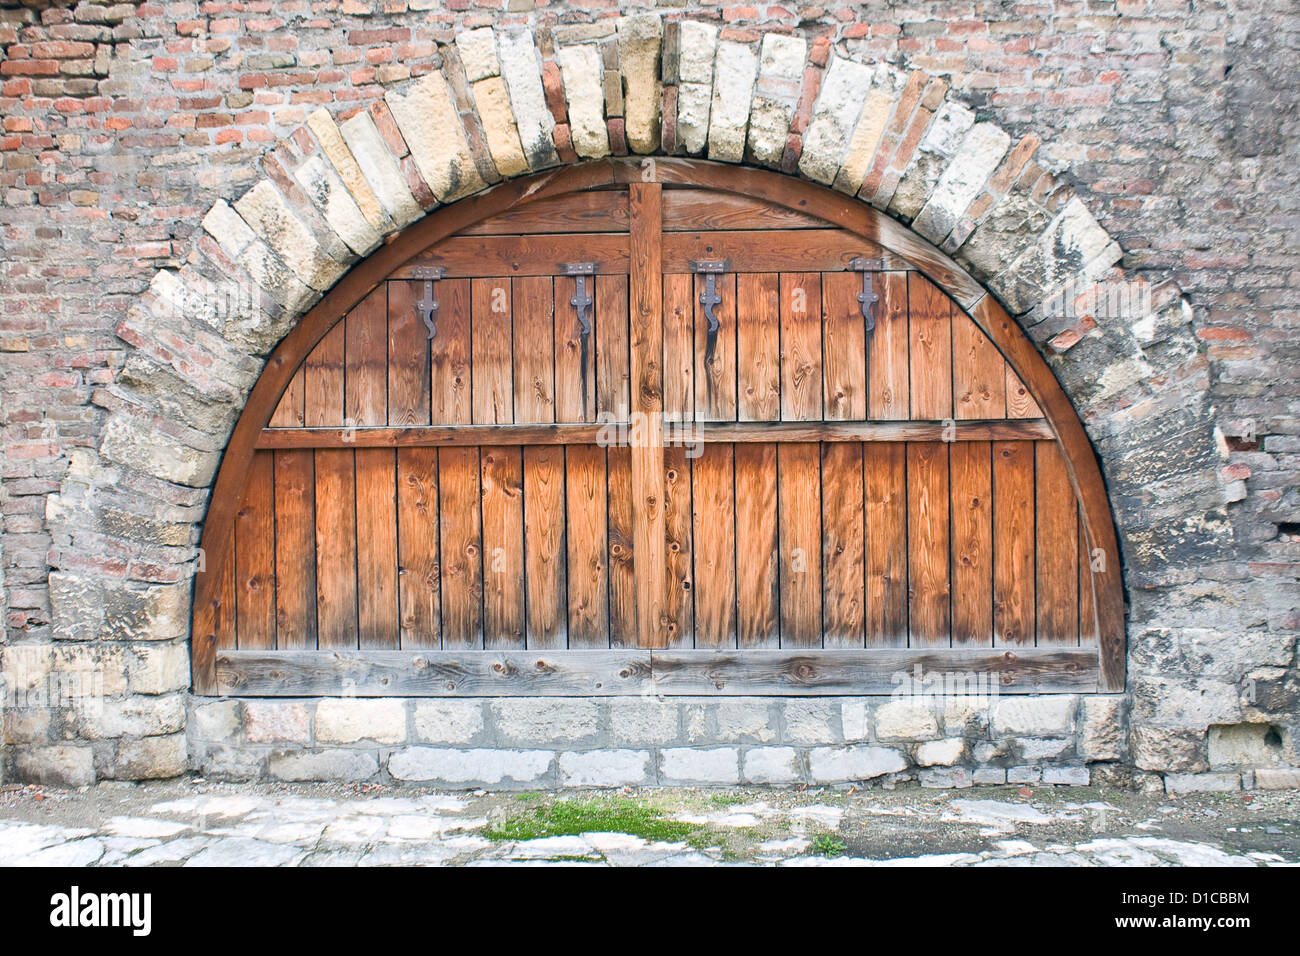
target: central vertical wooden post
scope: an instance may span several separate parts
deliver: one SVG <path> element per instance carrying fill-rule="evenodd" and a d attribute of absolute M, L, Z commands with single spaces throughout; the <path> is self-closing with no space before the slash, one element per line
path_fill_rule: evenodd
<path fill-rule="evenodd" d="M 637 642 L 639 647 L 662 648 L 667 646 L 664 494 L 662 262 L 661 257 L 662 204 L 661 187 L 656 183 L 634 183 L 630 185 L 630 358 L 632 433 L 632 492 L 634 515 L 633 554 L 636 585 Z"/>

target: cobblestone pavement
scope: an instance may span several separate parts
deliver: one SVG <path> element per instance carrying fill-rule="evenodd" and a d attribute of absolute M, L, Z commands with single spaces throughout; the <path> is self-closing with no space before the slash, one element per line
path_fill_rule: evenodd
<path fill-rule="evenodd" d="M 659 790 L 574 793 L 448 793 L 368 785 L 223 785 L 194 779 L 154 784 L 105 784 L 73 792 L 14 785 L 0 791 L 0 865 L 189 866 L 492 865 L 781 865 L 1123 866 L 1293 865 L 1300 860 L 1300 793 L 1213 794 L 1176 797 L 1100 788 L 993 788 L 941 791 L 904 787 L 893 790 Z"/>

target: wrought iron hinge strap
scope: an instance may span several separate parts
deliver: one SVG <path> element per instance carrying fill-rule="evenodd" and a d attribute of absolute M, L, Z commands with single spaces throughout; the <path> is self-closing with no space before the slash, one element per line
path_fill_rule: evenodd
<path fill-rule="evenodd" d="M 419 315 L 428 330 L 428 339 L 436 338 L 436 322 L 439 306 L 435 291 L 434 282 L 445 277 L 445 268 L 440 266 L 417 266 L 412 269 L 412 275 L 417 279 L 423 279 L 423 294 L 417 304 Z"/>
<path fill-rule="evenodd" d="M 861 313 L 865 321 L 866 332 L 870 333 L 874 328 L 876 323 L 874 311 L 874 305 L 878 302 L 879 298 L 872 285 L 871 273 L 881 271 L 883 267 L 883 260 L 875 258 L 856 257 L 850 261 L 850 269 L 861 272 L 862 276 L 862 290 L 857 296 Z"/>
<path fill-rule="evenodd" d="M 594 303 L 594 279 L 597 269 L 597 264 L 593 262 L 563 263 L 560 268 L 564 274 L 575 278 L 575 293 L 570 300 L 570 304 L 575 308 L 580 328 L 580 358 L 582 405 L 585 414 L 588 403 L 588 363 L 590 347 L 591 325 L 591 310 Z M 589 292 L 586 285 L 588 276 L 593 278 L 593 289 Z"/>

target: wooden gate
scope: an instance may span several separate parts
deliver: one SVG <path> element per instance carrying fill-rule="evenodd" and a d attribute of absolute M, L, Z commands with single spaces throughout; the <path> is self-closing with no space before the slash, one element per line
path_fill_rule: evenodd
<path fill-rule="evenodd" d="M 276 350 L 237 428 L 213 494 L 195 603 L 195 684 L 203 692 L 269 695 L 368 694 L 887 693 L 918 672 L 996 675 L 1001 692 L 1110 689 L 1122 684 L 1122 605 L 1113 530 L 1092 451 L 1054 378 L 1012 321 L 940 254 L 858 203 L 769 174 L 660 160 L 659 182 L 642 182 L 633 164 L 601 163 L 505 188 L 434 215 L 349 275 Z"/>

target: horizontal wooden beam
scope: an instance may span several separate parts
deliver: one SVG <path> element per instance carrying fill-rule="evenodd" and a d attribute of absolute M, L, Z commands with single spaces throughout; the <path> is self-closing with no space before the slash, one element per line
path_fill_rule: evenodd
<path fill-rule="evenodd" d="M 450 697 L 477 696 L 625 696 L 645 694 L 684 696 L 762 695 L 767 696 L 828 696 L 918 694 L 965 696 L 993 693 L 1003 694 L 1091 692 L 1098 686 L 1098 653 L 1095 647 L 1001 650 L 992 648 L 807 650 L 681 651 L 636 649 L 570 650 L 544 653 L 524 651 L 356 650 L 218 650 L 216 664 L 218 692 L 224 695 L 268 697 L 326 696 L 330 695 Z"/>
<path fill-rule="evenodd" d="M 452 237 L 432 246 L 392 272 L 389 279 L 423 279 L 430 267 L 443 269 L 445 278 L 461 277 L 478 278 L 512 276 L 550 276 L 562 274 L 562 262 L 577 260 L 595 263 L 597 273 L 601 275 L 629 274 L 629 243 L 626 235 L 603 233 L 564 235 L 482 236 L 471 235 Z"/>
<path fill-rule="evenodd" d="M 913 693 L 965 696 L 997 688 L 998 694 L 1082 692 L 1096 690 L 1099 652 L 1094 648 L 1026 648 L 1013 651 L 988 648 L 943 648 L 928 650 L 901 648 L 796 651 L 750 650 L 721 653 L 702 651 L 655 651 L 651 659 L 656 693 L 666 695 L 745 695 L 778 696 L 823 695 L 885 695 Z"/>
<path fill-rule="evenodd" d="M 947 425 L 940 422 L 819 422 L 667 423 L 665 430 L 667 444 L 686 446 L 702 443 L 1001 441 L 1050 439 L 1055 436 L 1045 419 L 1010 419 L 982 421 L 962 421 Z M 337 428 L 264 428 L 257 442 L 258 449 L 289 449 L 370 447 L 457 447 L 487 445 L 625 445 L 636 442 L 636 434 L 625 421 L 601 424 L 455 425 Z"/>
<path fill-rule="evenodd" d="M 727 260 L 729 271 L 743 273 L 818 272 L 851 270 L 851 261 L 857 258 L 879 259 L 882 269 L 903 271 L 915 268 L 910 262 L 879 245 L 841 229 L 801 230 L 766 230 L 758 240 L 752 231 L 737 230 L 665 233 L 663 239 L 663 273 L 685 273 L 693 271 L 691 263 L 697 260 Z"/>

